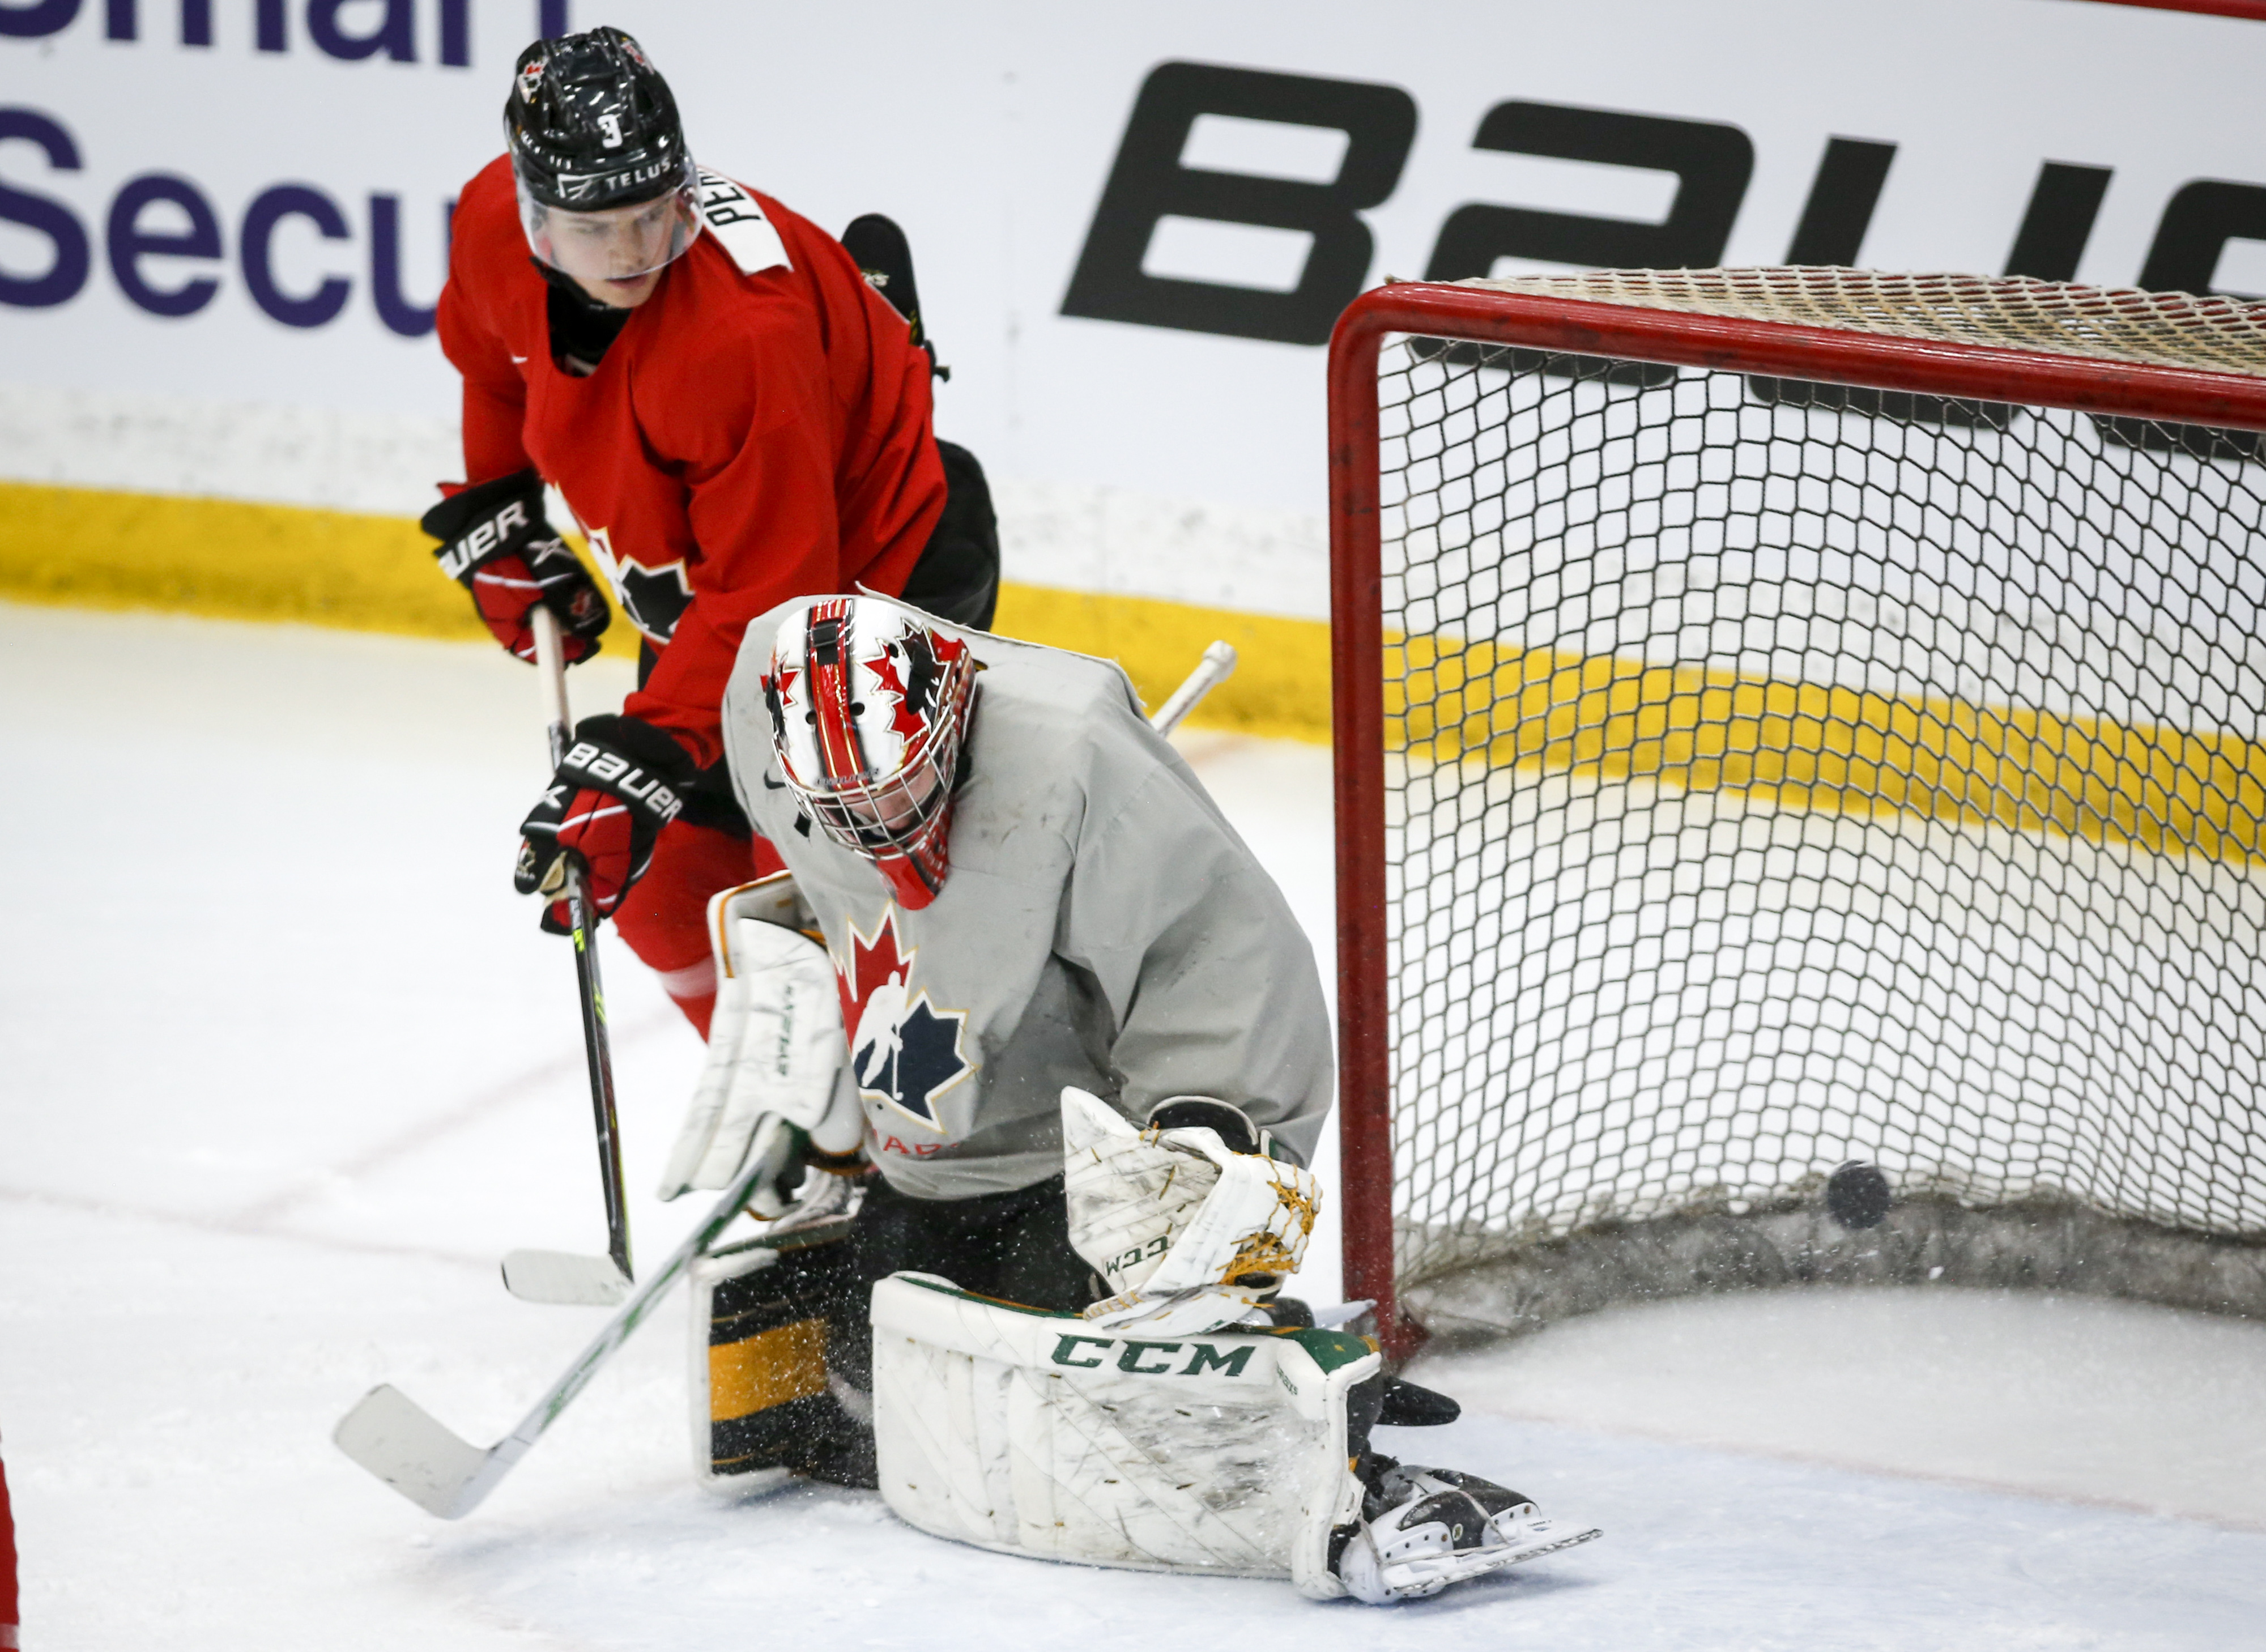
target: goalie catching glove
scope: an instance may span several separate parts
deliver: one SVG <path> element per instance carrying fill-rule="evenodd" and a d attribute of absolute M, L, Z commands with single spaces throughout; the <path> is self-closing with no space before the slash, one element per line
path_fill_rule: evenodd
<path fill-rule="evenodd" d="M 559 622 L 565 659 L 571 664 L 594 655 L 611 617 L 603 596 L 579 560 L 552 530 L 544 512 L 542 479 L 533 469 L 464 488 L 426 513 L 419 525 L 442 543 L 434 549 L 442 571 L 465 586 L 483 622 L 510 653 L 530 663 L 536 657 L 531 617 L 537 604 L 549 607 Z"/>
<path fill-rule="evenodd" d="M 1063 1092 L 1066 1194 L 1071 1244 L 1103 1276 L 1115 1294 L 1085 1311 L 1098 1328 L 1170 1336 L 1210 1331 L 1242 1319 L 1299 1266 L 1319 1206 L 1321 1188 L 1311 1172 L 1269 1156 L 1270 1138 L 1229 1103 L 1200 1097 L 1172 1097 L 1152 1107 L 1146 1129 L 1137 1128 L 1094 1095 L 1071 1086 Z"/>
<path fill-rule="evenodd" d="M 628 889 L 649 866 L 659 831 L 683 811 L 682 780 L 693 766 L 681 746 L 663 730 L 634 718 L 608 713 L 583 719 L 542 799 L 523 822 L 515 884 L 520 893 L 552 895 L 542 925 L 555 933 L 570 933 L 571 921 L 563 895 L 566 862 L 570 855 L 585 869 L 587 893 L 597 916 L 611 915 Z"/>
<path fill-rule="evenodd" d="M 718 991 L 703 1071 L 658 1191 L 666 1201 L 693 1188 L 727 1188 L 757 1158 L 770 1166 L 749 1208 L 759 1217 L 775 1219 L 792 1208 L 806 1164 L 844 1169 L 854 1160 L 863 1136 L 863 1117 L 853 1093 L 838 1082 L 846 1049 L 835 973 L 826 950 L 796 928 L 800 906 L 793 883 L 784 875 L 719 893 L 709 903 L 708 923 L 717 965 Z"/>

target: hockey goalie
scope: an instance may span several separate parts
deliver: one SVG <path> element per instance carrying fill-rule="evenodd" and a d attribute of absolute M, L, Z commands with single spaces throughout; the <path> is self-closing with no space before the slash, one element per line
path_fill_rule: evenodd
<path fill-rule="evenodd" d="M 1371 1449 L 1372 1427 L 1450 1422 L 1454 1402 L 1385 1373 L 1373 1342 L 1325 1328 L 1281 1288 L 1301 1261 L 1324 1191 L 1307 1167 L 1330 1097 L 1330 1034 L 1312 953 L 1280 893 L 1109 663 L 958 628 L 889 600 L 866 595 L 790 602 L 750 624 L 723 706 L 733 783 L 756 830 L 779 850 L 786 873 L 715 896 L 709 911 L 720 987 L 706 1066 L 666 1173 L 664 1195 L 727 1186 L 760 1163 L 756 1206 L 776 1236 L 710 1261 L 699 1276 L 703 1472 L 877 1487 L 901 1518 L 940 1536 L 1042 1558 L 1179 1571 L 1287 1577 L 1314 1598 L 1408 1599 L 1597 1535 L 1545 1518 L 1524 1496 L 1471 1474 L 1400 1463 Z"/>

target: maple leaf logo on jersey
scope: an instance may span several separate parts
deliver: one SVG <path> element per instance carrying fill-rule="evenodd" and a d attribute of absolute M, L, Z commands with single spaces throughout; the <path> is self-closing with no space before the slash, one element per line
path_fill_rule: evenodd
<path fill-rule="evenodd" d="M 896 929 L 897 910 L 891 903 L 873 937 L 867 938 L 851 924 L 852 954 L 847 965 L 836 961 L 845 1027 L 850 1028 L 851 1064 L 862 1098 L 874 1100 L 939 1133 L 945 1129 L 937 1114 L 936 1101 L 974 1071 L 961 1049 L 967 1012 L 937 1008 L 925 990 L 912 987 L 913 967 L 918 948 L 902 950 Z"/>
<path fill-rule="evenodd" d="M 606 527 L 586 529 L 588 540 L 632 625 L 658 646 L 666 646 L 693 598 L 683 559 L 659 567 L 650 567 L 615 552 Z"/>
<path fill-rule="evenodd" d="M 622 563 L 614 582 L 625 613 L 639 631 L 663 646 L 667 644 L 691 601 L 691 594 L 682 559 L 656 570 L 633 563 Z"/>

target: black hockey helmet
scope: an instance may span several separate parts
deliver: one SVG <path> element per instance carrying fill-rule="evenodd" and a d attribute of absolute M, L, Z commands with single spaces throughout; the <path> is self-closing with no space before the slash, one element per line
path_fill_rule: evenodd
<path fill-rule="evenodd" d="M 516 61 L 504 123 L 514 168 L 528 194 L 545 206 L 588 211 L 654 199 L 679 187 L 690 164 L 681 119 L 667 83 L 633 38 L 618 28 L 603 26 L 582 33 L 531 43 Z"/>
<path fill-rule="evenodd" d="M 604 26 L 531 44 L 518 57 L 504 121 L 523 227 L 537 260 L 574 274 L 619 279 L 649 272 L 682 254 L 698 231 L 696 173 L 674 99 L 666 82 L 634 39 L 617 27 Z M 667 204 L 644 215 L 626 211 L 648 201 Z M 562 221 L 578 235 L 559 235 Z"/>

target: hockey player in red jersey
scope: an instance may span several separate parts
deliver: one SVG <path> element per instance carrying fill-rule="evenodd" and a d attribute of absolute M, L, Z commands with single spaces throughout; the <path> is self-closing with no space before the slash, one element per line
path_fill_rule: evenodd
<path fill-rule="evenodd" d="M 595 903 L 705 1034 L 715 988 L 702 918 L 708 895 L 776 866 L 734 805 L 721 771 L 719 705 L 747 621 L 790 596 L 863 586 L 983 627 L 997 594 L 997 539 L 980 467 L 932 433 L 931 355 L 842 244 L 772 199 L 694 163 L 669 86 L 632 37 L 603 27 L 532 45 L 519 57 L 505 112 L 508 150 L 464 186 L 453 220 L 450 273 L 437 311 L 440 342 L 462 375 L 465 480 L 424 519 L 445 571 L 464 582 L 500 642 L 531 660 L 533 607 L 545 603 L 559 617 L 571 661 L 588 657 L 609 619 L 605 601 L 545 519 L 544 483 L 559 488 L 644 645 L 640 685 L 619 715 L 587 718 L 575 731 L 580 763 L 559 773 L 530 823 L 530 837 L 582 858 Z M 554 855 L 523 869 L 523 890 L 538 886 Z"/>
<path fill-rule="evenodd" d="M 736 1323 L 745 1358 L 777 1363 L 735 1387 L 768 1396 L 725 1418 L 733 1473 L 764 1466 L 871 1487 L 884 1414 L 940 1446 L 930 1471 L 881 1484 L 892 1498 L 997 1509 L 1049 1503 L 1030 1475 L 1078 1477 L 1093 1436 L 1053 1400 L 1008 1401 L 1001 1432 L 969 1420 L 979 1402 L 943 1377 L 952 1349 L 906 1360 L 904 1334 L 881 1339 L 882 1281 L 908 1272 L 958 1288 L 945 1311 L 962 1349 L 990 1348 L 977 1387 L 1000 1393 L 1002 1349 L 1040 1313 L 1052 1365 L 1033 1371 L 1035 1395 L 1099 1365 L 1140 1379 L 1187 1339 L 1239 1327 L 1312 1323 L 1275 1293 L 1301 1260 L 1323 1189 L 1307 1168 L 1330 1098 L 1330 1033 L 1312 951 L 1278 889 L 1108 662 L 950 626 L 882 598 L 858 596 L 793 601 L 751 623 L 725 704 L 724 736 L 741 801 L 786 873 L 717 896 L 710 917 L 725 984 L 702 1078 L 662 1192 L 733 1186 L 749 1165 L 765 1166 L 754 1209 L 770 1217 L 829 1195 L 861 1156 L 874 1166 L 846 1238 L 778 1254 L 718 1327 Z M 1341 1381 L 1327 1436 L 1293 1448 L 1299 1509 L 1264 1521 L 1223 1443 L 1234 1428 L 1167 1404 L 1127 1451 L 1184 1467 L 1147 1503 L 1124 1473 L 1088 1475 L 1054 1501 L 1097 1510 L 1097 1551 L 1064 1550 L 1051 1516 L 1000 1546 L 1131 1565 L 1174 1564 L 1188 1488 L 1217 1475 L 1221 1509 L 1239 1509 L 1209 1550 L 1290 1573 L 1308 1595 L 1407 1599 L 1596 1536 L 1544 1519 L 1527 1499 L 1473 1475 L 1402 1465 L 1370 1449 L 1371 1428 L 1451 1421 L 1454 1403 L 1386 1375 L 1350 1336 L 1333 1344 Z M 1003 1513 L 979 1520 L 971 1541 L 1024 1529 Z M 948 1511 L 925 1528 L 962 1534 Z"/>

